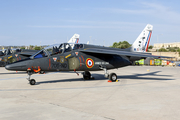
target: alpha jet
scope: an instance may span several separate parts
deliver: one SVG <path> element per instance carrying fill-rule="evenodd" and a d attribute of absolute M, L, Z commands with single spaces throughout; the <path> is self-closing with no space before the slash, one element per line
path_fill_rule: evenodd
<path fill-rule="evenodd" d="M 83 74 L 83 78 L 86 79 L 90 79 L 91 75 L 90 71 L 95 71 L 104 70 L 105 77 L 110 79 L 111 81 L 115 81 L 117 80 L 117 76 L 114 72 L 109 74 L 107 70 L 111 69 L 124 67 L 130 65 L 132 60 L 137 60 L 142 59 L 148 57 L 159 58 L 159 56 L 155 56 L 145 53 L 135 52 L 123 51 L 119 49 L 92 45 L 82 44 L 76 44 L 62 43 L 64 44 L 50 46 L 46 48 L 41 50 L 27 59 L 19 61 L 16 62 L 5 66 L 6 70 L 23 71 L 27 71 L 28 75 L 27 79 L 28 79 L 30 84 L 33 85 L 37 82 L 33 79 L 30 78 L 33 73 L 37 73 L 43 71 L 47 72 L 62 71 L 84 71 Z"/>
<path fill-rule="evenodd" d="M 11 63 L 24 59 L 25 59 L 31 56 L 35 53 L 39 51 L 37 50 L 26 50 L 17 48 L 15 49 L 14 47 L 13 49 L 8 49 L 3 51 L 5 52 L 0 51 L 0 67 L 3 67 L 8 64 Z"/>

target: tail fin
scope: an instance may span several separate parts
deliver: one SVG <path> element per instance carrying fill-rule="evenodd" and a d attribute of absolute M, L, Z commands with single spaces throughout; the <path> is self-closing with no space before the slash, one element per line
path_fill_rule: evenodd
<path fill-rule="evenodd" d="M 153 28 L 153 26 L 149 24 L 148 23 L 144 29 L 140 34 L 131 47 L 131 51 L 138 52 L 147 52 L 151 36 Z"/>
<path fill-rule="evenodd" d="M 79 41 L 79 36 L 81 35 L 77 34 L 74 34 L 70 40 L 69 39 L 68 43 L 78 43 Z"/>

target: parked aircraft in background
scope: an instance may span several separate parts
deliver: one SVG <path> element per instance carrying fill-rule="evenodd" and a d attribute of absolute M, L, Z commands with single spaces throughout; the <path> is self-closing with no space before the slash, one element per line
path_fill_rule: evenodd
<path fill-rule="evenodd" d="M 78 34 L 74 34 L 72 37 L 67 43 L 78 43 L 79 41 L 79 39 L 80 35 Z"/>
<path fill-rule="evenodd" d="M 21 49 L 23 50 L 19 49 L 8 49 L 3 51 L 5 51 L 4 54 L 1 50 L 0 63 L 0 67 L 4 67 L 6 65 L 10 63 L 14 63 L 13 62 L 21 60 L 29 57 L 38 51 L 39 50 L 27 50 Z"/>
<path fill-rule="evenodd" d="M 36 50 L 20 49 L 8 49 L 6 50 L 1 50 L 0 53 L 0 67 L 3 67 L 8 64 L 11 63 L 21 60 L 28 58 L 40 50 Z M 81 35 L 75 34 L 74 34 L 70 40 L 69 39 L 68 43 L 78 43 L 79 39 L 79 36 Z"/>
<path fill-rule="evenodd" d="M 146 26 L 137 38 L 130 48 L 125 49 L 127 50 L 137 52 L 147 52 L 150 40 L 152 34 L 153 26 L 149 24 L 146 25 Z"/>

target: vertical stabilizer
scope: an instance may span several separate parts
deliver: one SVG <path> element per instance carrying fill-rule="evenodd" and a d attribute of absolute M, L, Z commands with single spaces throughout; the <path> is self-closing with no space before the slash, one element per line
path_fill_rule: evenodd
<path fill-rule="evenodd" d="M 77 34 L 74 34 L 70 40 L 69 39 L 68 43 L 78 43 L 79 41 L 79 36 L 81 35 Z"/>
<path fill-rule="evenodd" d="M 151 36 L 153 28 L 153 26 L 149 24 L 147 24 L 143 31 L 142 31 L 138 37 L 132 45 L 131 47 L 131 51 L 138 52 L 147 52 Z"/>

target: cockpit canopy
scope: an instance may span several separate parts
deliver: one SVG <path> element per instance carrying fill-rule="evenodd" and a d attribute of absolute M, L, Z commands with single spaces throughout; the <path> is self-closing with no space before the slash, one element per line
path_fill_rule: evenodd
<path fill-rule="evenodd" d="M 2 50 L 0 50 L 0 56 L 3 56 L 4 55 L 4 51 Z"/>
<path fill-rule="evenodd" d="M 71 43 L 73 44 L 69 43 L 61 43 L 63 44 L 58 45 L 60 44 L 55 44 L 47 47 L 41 50 L 30 57 L 32 59 L 40 58 L 45 57 L 51 56 L 57 54 L 61 54 L 67 52 L 69 52 L 73 50 L 83 48 L 83 44 L 75 44 Z"/>
<path fill-rule="evenodd" d="M 21 52 L 21 49 L 17 48 L 15 49 L 10 49 L 10 53 L 14 53 Z"/>
<path fill-rule="evenodd" d="M 21 52 L 21 49 L 17 48 L 15 49 L 6 49 L 0 50 L 0 56 L 13 54 L 14 53 Z"/>

